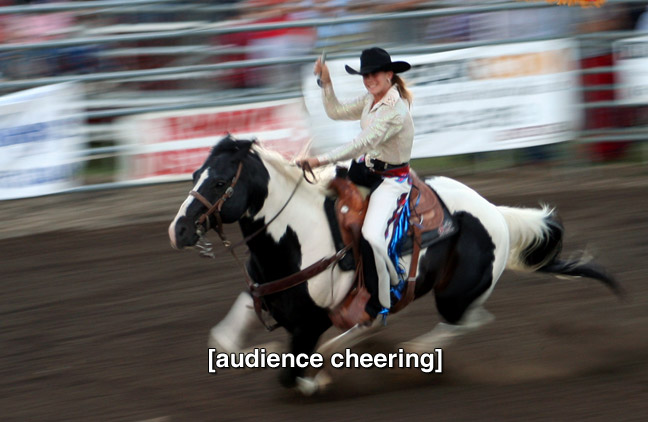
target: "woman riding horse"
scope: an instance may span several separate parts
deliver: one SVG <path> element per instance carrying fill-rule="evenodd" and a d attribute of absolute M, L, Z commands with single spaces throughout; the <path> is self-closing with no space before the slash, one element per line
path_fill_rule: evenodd
<path fill-rule="evenodd" d="M 323 90 L 323 101 L 327 115 L 334 120 L 360 120 L 362 130 L 350 144 L 342 146 L 327 154 L 298 160 L 298 165 L 312 168 L 354 158 L 348 176 L 357 184 L 370 188 L 372 192 L 362 230 L 363 237 L 369 244 L 372 250 L 363 252 L 363 259 L 369 261 L 364 269 L 375 265 L 377 280 L 372 279 L 373 271 L 365 271 L 365 282 L 371 296 L 365 309 L 366 314 L 363 320 L 373 319 L 381 309 L 387 310 L 391 307 L 390 288 L 392 282 L 398 283 L 398 275 L 388 253 L 388 247 L 392 234 L 390 228 L 391 223 L 407 199 L 412 183 L 408 173 L 414 134 L 413 122 L 410 112 L 412 96 L 402 78 L 397 75 L 410 69 L 410 64 L 402 61 L 392 61 L 390 55 L 383 49 L 375 47 L 363 51 L 360 58 L 361 66 L 359 71 L 346 66 L 347 73 L 362 75 L 367 93 L 350 102 L 340 103 L 335 94 L 327 65 L 318 58 L 313 71 L 319 76 Z"/>
<path fill-rule="evenodd" d="M 292 278 L 328 258 L 339 254 L 327 221 L 325 206 L 328 193 L 323 179 L 316 185 L 302 183 L 303 173 L 278 154 L 267 150 L 250 141 L 240 141 L 228 136 L 217 143 L 203 165 L 194 174 L 193 189 L 169 226 L 169 237 L 173 247 L 179 249 L 200 245 L 203 234 L 212 227 L 223 236 L 224 224 L 238 223 L 250 253 L 244 269 L 250 292 L 242 293 L 226 317 L 210 331 L 210 346 L 220 352 L 241 353 L 257 327 L 263 329 L 257 320 L 255 294 L 260 289 Z M 465 185 L 446 177 L 434 177 L 425 182 L 438 193 L 452 215 L 458 231 L 453 237 L 421 249 L 415 291 L 415 300 L 433 291 L 437 309 L 442 319 L 434 329 L 401 345 L 408 352 L 428 352 L 491 321 L 493 317 L 482 307 L 505 269 L 598 279 L 620 294 L 621 289 L 612 277 L 593 263 L 560 259 L 563 229 L 553 210 L 548 207 L 531 209 L 496 206 Z M 343 302 L 353 283 L 354 270 L 343 270 L 340 265 L 331 265 L 308 276 L 302 282 L 261 297 L 264 306 L 278 323 L 290 333 L 290 354 L 313 354 L 322 334 L 331 327 L 330 311 Z M 305 368 L 287 367 L 281 373 L 282 384 L 310 394 L 325 384 L 326 377 L 305 378 Z M 346 331 L 328 350 L 336 350 L 351 339 Z M 366 326 L 357 326 L 352 329 L 361 335 Z M 436 284 L 440 277 L 447 279 L 442 288 Z M 320 345 L 318 352 L 323 353 L 331 343 Z M 230 250 L 237 245 L 223 242 Z"/>
<path fill-rule="evenodd" d="M 282 157 L 250 141 L 239 141 L 228 135 L 215 145 L 202 166 L 194 173 L 193 188 L 169 226 L 169 237 L 173 247 L 179 249 L 200 245 L 206 232 L 213 227 L 224 239 L 224 244 L 232 251 L 232 245 L 223 237 L 223 225 L 238 222 L 249 252 L 244 271 L 249 291 L 241 295 L 228 314 L 210 333 L 210 346 L 221 352 L 240 352 L 257 323 L 255 313 L 264 307 L 291 335 L 290 351 L 294 356 L 314 353 L 322 334 L 332 326 L 330 312 L 343 302 L 354 282 L 354 271 L 327 264 L 317 273 L 306 271 L 340 255 L 329 226 L 325 208 L 328 192 L 324 184 L 314 185 L 302 184 L 302 172 Z M 408 351 L 426 352 L 485 324 L 494 318 L 482 307 L 505 269 L 594 278 L 606 284 L 618 294 L 622 291 L 614 279 L 593 263 L 560 259 L 563 229 L 552 208 L 527 209 L 496 206 L 465 185 L 444 176 L 425 180 L 444 203 L 456 226 L 455 235 L 419 250 L 414 299 L 433 291 L 437 308 L 443 320 L 431 331 L 402 345 Z M 406 62 L 392 62 L 388 53 L 381 49 L 373 48 L 362 52 L 360 72 L 347 67 L 347 71 L 362 75 L 369 94 L 343 106 L 335 99 L 328 69 L 318 60 L 314 72 L 321 73 L 326 110 L 332 118 L 361 119 L 362 132 L 352 143 L 323 156 L 302 159 L 299 164 L 313 167 L 345 159 L 362 157 L 351 164 L 350 178 L 374 189 L 362 233 L 371 244 L 378 281 L 372 288 L 373 297 L 366 308 L 368 315 L 374 318 L 381 307 L 390 308 L 390 278 L 397 276 L 387 252 L 388 221 L 398 208 L 398 200 L 407 198 L 410 185 L 408 174 L 413 132 L 409 107 L 411 98 L 397 74 L 411 68 Z M 325 378 L 307 378 L 303 367 L 288 367 L 283 370 L 280 378 L 283 385 L 310 394 L 320 388 Z M 261 296 L 260 291 L 278 283 L 288 285 Z M 310 275 L 297 283 L 291 283 L 295 276 L 305 272 Z M 348 340 L 348 331 L 335 339 Z"/>

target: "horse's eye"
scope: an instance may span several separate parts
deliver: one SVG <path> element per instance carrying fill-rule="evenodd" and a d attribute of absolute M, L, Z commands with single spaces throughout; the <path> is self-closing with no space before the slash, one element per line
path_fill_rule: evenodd
<path fill-rule="evenodd" d="M 215 185 L 217 188 L 221 188 L 225 186 L 225 182 L 223 181 L 217 181 L 215 184 Z"/>

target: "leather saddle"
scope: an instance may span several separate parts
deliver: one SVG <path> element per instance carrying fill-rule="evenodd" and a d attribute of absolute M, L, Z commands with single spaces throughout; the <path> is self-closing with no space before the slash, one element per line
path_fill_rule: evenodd
<path fill-rule="evenodd" d="M 364 309 L 370 296 L 364 285 L 360 248 L 361 230 L 369 201 L 369 196 L 365 196 L 355 184 L 343 177 L 335 177 L 329 184 L 329 188 L 335 193 L 334 197 L 326 199 L 325 206 L 337 250 L 351 245 L 354 253 L 345 257 L 339 264 L 342 269 L 347 270 L 356 269 L 354 284 L 342 304 L 328 313 L 334 325 L 345 330 L 359 323 L 371 322 Z M 410 228 L 406 240 L 400 245 L 401 255 L 413 253 L 405 289 L 399 301 L 392 305 L 390 313 L 397 313 L 413 300 L 419 254 L 421 249 L 449 236 L 456 231 L 451 215 L 434 190 L 427 185 L 411 169 L 412 187 L 409 200 L 410 212 Z"/>

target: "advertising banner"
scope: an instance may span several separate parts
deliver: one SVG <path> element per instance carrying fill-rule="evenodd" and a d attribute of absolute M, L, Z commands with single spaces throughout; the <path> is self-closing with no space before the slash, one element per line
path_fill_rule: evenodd
<path fill-rule="evenodd" d="M 85 140 L 81 133 L 81 128 L 84 122 L 81 103 L 82 95 L 80 86 L 68 83 L 36 88 L 0 97 L 0 200 L 29 197 L 50 194 L 76 186 L 79 167 L 79 151 L 85 147 Z"/>
<path fill-rule="evenodd" d="M 618 40 L 614 43 L 613 47 L 617 72 L 617 81 L 618 85 L 617 92 L 619 101 L 625 104 L 648 104 L 648 36 L 634 38 Z"/>
<path fill-rule="evenodd" d="M 528 147 L 570 140 L 582 122 L 577 88 L 576 62 L 576 46 L 572 40 L 560 39 L 547 41 L 487 46 L 431 54 L 394 56 L 391 60 L 405 60 L 412 64 L 412 69 L 403 75 L 414 96 L 412 108 L 415 130 L 413 157 L 418 158 Z M 351 141 L 360 131 L 359 122 L 334 122 L 327 117 L 322 105 L 321 90 L 317 85 L 310 66 L 305 66 L 303 73 L 303 89 L 313 131 L 313 152 L 320 153 Z M 359 69 L 359 58 L 344 60 L 327 61 L 336 94 L 341 101 L 366 93 L 361 77 L 347 74 L 344 70 L 344 64 Z"/>
<path fill-rule="evenodd" d="M 277 151 L 290 159 L 301 152 L 309 140 L 309 132 L 305 113 L 302 102 L 298 100 L 283 100 L 226 107 L 207 108 L 146 114 L 124 118 L 117 125 L 117 137 L 124 143 L 131 146 L 129 153 L 123 156 L 120 177 L 123 181 L 140 180 L 160 181 L 186 179 L 201 166 L 213 146 L 228 133 L 240 139 L 256 139 L 267 148 Z"/>

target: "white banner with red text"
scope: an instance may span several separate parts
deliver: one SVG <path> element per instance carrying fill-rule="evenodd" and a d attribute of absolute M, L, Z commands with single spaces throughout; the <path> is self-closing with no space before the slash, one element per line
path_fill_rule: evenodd
<path fill-rule="evenodd" d="M 79 153 L 86 145 L 81 129 L 84 122 L 82 106 L 82 91 L 80 85 L 65 83 L 27 90 L 0 97 L 0 200 L 38 196 L 54 193 L 71 188 L 78 185 L 78 173 L 80 168 Z"/>
<path fill-rule="evenodd" d="M 263 146 L 279 152 L 287 158 L 292 158 L 304 150 L 310 138 L 310 133 L 303 103 L 299 100 L 282 100 L 233 106 L 196 109 L 145 114 L 124 118 L 116 125 L 117 137 L 121 142 L 130 146 L 129 153 L 122 157 L 120 176 L 121 181 L 151 181 L 180 180 L 185 179 L 203 164 L 213 146 L 228 133 L 239 139 L 257 139 Z"/>

